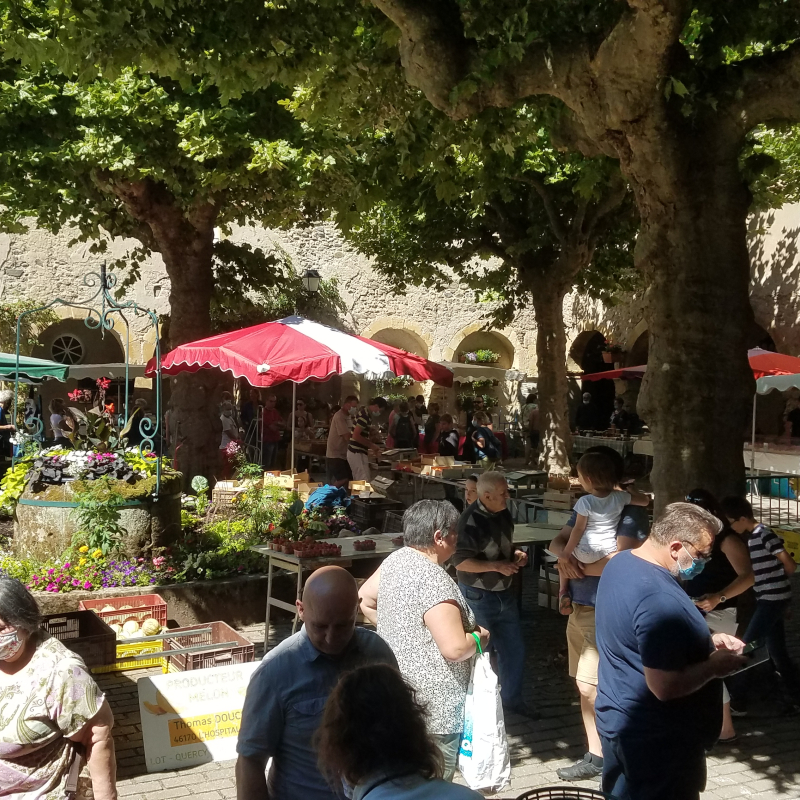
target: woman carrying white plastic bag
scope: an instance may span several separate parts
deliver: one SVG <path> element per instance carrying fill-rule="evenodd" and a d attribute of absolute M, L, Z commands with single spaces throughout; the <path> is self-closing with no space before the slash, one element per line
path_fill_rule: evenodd
<path fill-rule="evenodd" d="M 481 651 L 475 658 L 465 706 L 464 729 L 459 755 L 459 770 L 471 789 L 499 791 L 509 783 L 511 768 L 501 700 L 497 677 L 491 666 L 489 655 Z"/>

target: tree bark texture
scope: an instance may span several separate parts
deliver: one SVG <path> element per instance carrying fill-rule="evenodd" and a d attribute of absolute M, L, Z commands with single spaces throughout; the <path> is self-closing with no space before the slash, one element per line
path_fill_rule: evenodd
<path fill-rule="evenodd" d="M 642 224 L 635 262 L 650 279 L 646 308 L 650 334 L 649 365 L 639 406 L 653 433 L 655 464 L 652 480 L 658 507 L 681 498 L 695 486 L 705 486 L 720 495 L 744 490 L 743 436 L 754 383 L 747 364 L 744 334 L 752 319 L 745 223 L 750 197 L 738 170 L 738 158 L 747 133 L 760 123 L 800 120 L 800 43 L 791 43 L 781 52 L 752 57 L 745 62 L 698 67 L 697 85 L 708 86 L 715 102 L 689 106 L 667 90 L 676 71 L 696 69 L 679 39 L 694 6 L 684 0 L 628 0 L 616 24 L 600 45 L 578 40 L 557 44 L 535 41 L 520 59 L 499 70 L 473 92 L 455 91 L 473 73 L 479 47 L 464 35 L 462 26 L 445 25 L 458 6 L 452 2 L 433 4 L 412 0 L 371 0 L 399 29 L 401 62 L 409 83 L 419 88 L 432 104 L 456 120 L 477 115 L 486 107 L 507 107 L 534 95 L 548 95 L 564 102 L 566 122 L 559 138 L 588 155 L 603 153 L 615 156 L 634 190 Z"/>
<path fill-rule="evenodd" d="M 536 347 L 538 377 L 537 382 L 541 449 L 540 462 L 541 468 L 552 474 L 568 474 L 570 468 L 571 438 L 566 367 L 566 334 L 563 315 L 563 300 L 571 284 L 570 280 L 565 287 L 563 279 L 559 276 L 554 280 L 551 275 L 550 281 L 544 278 L 531 282 L 531 292 L 537 326 Z"/>
<path fill-rule="evenodd" d="M 114 183 L 111 188 L 124 204 L 129 214 L 142 223 L 149 233 L 148 245 L 161 254 L 170 280 L 170 318 L 169 335 L 171 348 L 212 334 L 210 311 L 213 289 L 213 234 L 217 213 L 216 206 L 209 202 L 200 203 L 189 210 L 183 209 L 164 188 L 150 181 Z M 218 472 L 221 427 L 215 394 L 220 379 L 214 370 L 201 370 L 195 373 L 184 373 L 171 377 L 170 426 L 176 437 L 178 467 L 184 476 L 184 488 L 188 488 L 192 478 L 198 474 L 210 479 Z"/>

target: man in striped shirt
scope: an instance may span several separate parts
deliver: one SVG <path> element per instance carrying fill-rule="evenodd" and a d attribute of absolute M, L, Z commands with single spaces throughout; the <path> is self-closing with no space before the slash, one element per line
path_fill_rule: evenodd
<path fill-rule="evenodd" d="M 370 476 L 368 453 L 370 451 L 380 454 L 382 450 L 381 446 L 372 442 L 369 437 L 372 423 L 370 414 L 377 414 L 385 404 L 385 400 L 381 398 L 374 398 L 369 401 L 368 406 L 359 408 L 355 420 L 348 447 L 347 460 L 352 472 L 354 481 L 370 481 Z"/>
<path fill-rule="evenodd" d="M 742 638 L 747 643 L 759 640 L 765 641 L 771 659 L 791 696 L 792 703 L 800 704 L 800 673 L 787 652 L 784 625 L 784 616 L 792 595 L 789 577 L 795 572 L 797 565 L 786 551 L 782 541 L 772 530 L 755 520 L 752 505 L 742 497 L 733 496 L 723 499 L 722 508 L 733 530 L 742 535 L 746 535 L 755 579 L 754 587 L 757 600 L 755 612 Z"/>

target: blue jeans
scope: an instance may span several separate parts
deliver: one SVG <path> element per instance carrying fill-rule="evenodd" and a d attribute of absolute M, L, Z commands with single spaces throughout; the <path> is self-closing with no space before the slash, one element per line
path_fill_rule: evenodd
<path fill-rule="evenodd" d="M 273 469 L 274 464 L 277 454 L 279 442 L 262 442 L 262 465 L 264 469 L 269 470 Z"/>
<path fill-rule="evenodd" d="M 433 734 L 432 738 L 442 754 L 444 770 L 443 777 L 444 781 L 452 782 L 457 767 L 459 750 L 463 733 L 457 733 L 455 734 Z"/>
<path fill-rule="evenodd" d="M 790 600 L 779 601 L 759 600 L 756 603 L 755 611 L 742 639 L 747 643 L 757 640 L 764 640 L 771 660 L 775 668 L 780 675 L 786 687 L 796 702 L 800 697 L 800 674 L 797 667 L 790 657 L 787 650 L 784 623 L 784 614 Z"/>
<path fill-rule="evenodd" d="M 511 589 L 500 591 L 488 591 L 472 587 L 459 583 L 459 587 L 475 616 L 477 624 L 487 629 L 490 634 L 490 650 L 496 651 L 502 702 L 504 706 L 511 708 L 523 704 L 523 681 L 525 662 L 525 647 L 522 635 L 517 601 Z"/>

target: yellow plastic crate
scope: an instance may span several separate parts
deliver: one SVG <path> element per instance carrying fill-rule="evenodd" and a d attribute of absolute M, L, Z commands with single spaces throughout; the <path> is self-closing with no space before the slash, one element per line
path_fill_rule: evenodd
<path fill-rule="evenodd" d="M 93 668 L 92 673 L 124 672 L 147 668 L 160 667 L 165 671 L 165 659 L 160 656 L 149 659 L 131 659 L 130 656 L 163 652 L 163 641 L 153 641 L 155 642 L 124 644 L 117 644 L 116 651 L 117 662 Z"/>
<path fill-rule="evenodd" d="M 783 539 L 785 549 L 791 556 L 796 563 L 800 564 L 800 531 L 792 529 L 775 528 L 775 532 Z"/>

